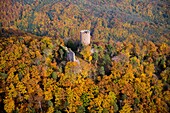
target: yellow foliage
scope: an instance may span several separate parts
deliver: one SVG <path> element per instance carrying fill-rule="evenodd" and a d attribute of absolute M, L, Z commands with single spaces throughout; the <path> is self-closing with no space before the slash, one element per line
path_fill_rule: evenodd
<path fill-rule="evenodd" d="M 92 56 L 89 56 L 88 61 L 91 62 L 92 58 L 93 60 Z"/>
<path fill-rule="evenodd" d="M 146 64 L 145 73 L 147 74 L 152 77 L 152 76 L 155 71 L 155 69 L 154 64 L 148 64 L 147 66 Z"/>
<path fill-rule="evenodd" d="M 51 90 L 48 90 L 44 92 L 45 98 L 45 100 L 50 100 L 54 97 L 52 97 L 52 93 Z"/>
<path fill-rule="evenodd" d="M 164 94 L 164 98 L 169 104 L 170 102 L 170 91 L 165 91 Z"/>
<path fill-rule="evenodd" d="M 20 94 L 24 94 L 27 93 L 26 88 L 26 87 L 22 82 L 18 82 L 16 86 L 16 89 L 20 92 L 22 93 Z"/>
<path fill-rule="evenodd" d="M 125 104 L 120 111 L 120 113 L 131 113 L 132 109 L 130 105 L 126 104 Z"/>
<path fill-rule="evenodd" d="M 162 43 L 160 47 L 160 49 L 163 54 L 167 54 L 170 53 L 169 47 L 166 43 Z"/>
<path fill-rule="evenodd" d="M 24 99 L 29 100 L 27 99 L 31 96 L 27 95 L 24 95 Z"/>
<path fill-rule="evenodd" d="M 37 58 L 41 59 L 42 57 L 41 53 L 37 50 L 35 53 L 37 57 Z"/>
<path fill-rule="evenodd" d="M 12 113 L 12 111 L 13 111 L 15 107 L 15 103 L 13 99 L 11 98 L 13 97 L 6 97 L 4 100 L 4 110 L 8 113 Z"/>
<path fill-rule="evenodd" d="M 80 54 L 83 56 L 84 60 L 86 60 L 91 61 L 92 59 L 91 54 L 91 46 L 88 46 L 84 47 Z M 89 58 L 90 56 L 91 58 Z"/>
<path fill-rule="evenodd" d="M 54 111 L 54 110 L 53 106 L 50 106 L 47 111 L 47 113 L 53 113 Z"/>
<path fill-rule="evenodd" d="M 15 97 L 17 96 L 17 92 L 13 84 L 12 83 L 9 85 L 10 86 L 6 88 L 8 92 L 8 95 L 10 98 Z"/>

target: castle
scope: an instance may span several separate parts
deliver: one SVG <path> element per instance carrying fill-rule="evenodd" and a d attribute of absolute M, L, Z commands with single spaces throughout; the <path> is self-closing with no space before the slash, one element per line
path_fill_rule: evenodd
<path fill-rule="evenodd" d="M 80 43 L 84 46 L 86 46 L 90 44 L 90 31 L 88 30 L 81 30 L 80 33 Z M 75 57 L 75 53 L 69 48 L 62 46 L 61 46 L 67 53 L 67 60 L 70 61 L 74 62 L 77 61 Z"/>

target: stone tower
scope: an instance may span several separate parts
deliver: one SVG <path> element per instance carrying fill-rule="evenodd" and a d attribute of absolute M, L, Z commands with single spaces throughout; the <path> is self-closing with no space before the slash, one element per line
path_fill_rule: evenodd
<path fill-rule="evenodd" d="M 82 45 L 86 45 L 85 46 L 90 44 L 90 31 L 88 30 L 81 30 L 80 33 L 80 40 Z"/>

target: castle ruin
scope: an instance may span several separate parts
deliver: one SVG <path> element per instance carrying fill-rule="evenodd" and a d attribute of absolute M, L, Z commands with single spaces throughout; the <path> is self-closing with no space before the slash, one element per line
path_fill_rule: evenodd
<path fill-rule="evenodd" d="M 90 31 L 88 30 L 81 30 L 80 33 L 80 40 L 82 45 L 86 46 L 90 44 Z M 67 55 L 67 61 L 76 62 L 80 63 L 79 60 L 76 60 L 75 55 L 75 54 L 71 49 L 64 46 L 60 45 L 62 48 L 63 49 L 66 51 Z"/>
<path fill-rule="evenodd" d="M 90 31 L 88 30 L 81 30 L 80 33 L 80 38 L 81 44 L 86 46 L 90 44 Z"/>
<path fill-rule="evenodd" d="M 69 48 L 68 47 L 67 55 L 67 59 L 68 61 L 72 61 L 72 62 L 76 61 L 75 57 L 75 53 Z"/>

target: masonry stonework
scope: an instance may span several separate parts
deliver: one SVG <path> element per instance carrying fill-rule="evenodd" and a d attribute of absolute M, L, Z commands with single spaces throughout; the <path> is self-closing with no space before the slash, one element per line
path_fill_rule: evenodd
<path fill-rule="evenodd" d="M 86 45 L 85 46 L 90 44 L 90 31 L 88 30 L 81 30 L 80 33 L 80 40 L 82 45 Z"/>
<path fill-rule="evenodd" d="M 75 54 L 69 47 L 67 55 L 67 59 L 68 61 L 72 61 L 72 62 L 76 61 L 75 56 Z"/>

